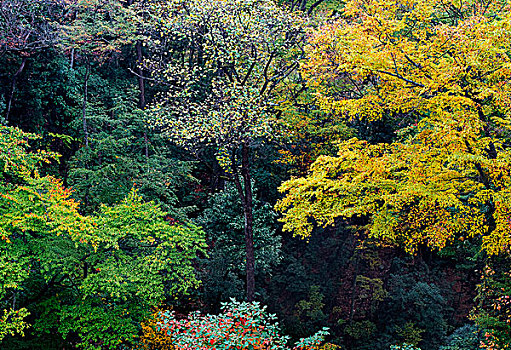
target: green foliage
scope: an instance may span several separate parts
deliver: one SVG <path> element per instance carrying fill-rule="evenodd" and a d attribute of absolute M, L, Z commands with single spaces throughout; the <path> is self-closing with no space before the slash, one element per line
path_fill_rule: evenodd
<path fill-rule="evenodd" d="M 80 200 L 85 211 L 92 212 L 98 209 L 101 204 L 111 205 L 121 200 L 132 187 L 137 188 L 139 195 L 146 199 L 155 201 L 161 205 L 173 218 L 183 220 L 185 211 L 178 208 L 177 189 L 195 181 L 190 174 L 191 163 L 178 160 L 176 151 L 160 133 L 149 129 L 143 111 L 137 108 L 135 98 L 136 92 L 126 86 L 126 80 L 118 82 L 119 86 L 110 86 L 105 78 L 96 74 L 91 75 L 90 89 L 94 92 L 107 94 L 108 100 L 104 103 L 94 97 L 90 99 L 87 110 L 90 140 L 89 147 L 81 147 L 70 160 L 69 184 L 75 189 L 74 197 Z M 120 94 L 116 89 L 125 89 Z"/>
<path fill-rule="evenodd" d="M 91 265 L 96 266 L 97 273 L 90 275 L 83 288 L 86 293 L 111 296 L 116 300 L 134 300 L 140 296 L 152 304 L 160 303 L 165 291 L 171 295 L 183 293 L 198 285 L 191 262 L 204 247 L 204 238 L 200 228 L 190 224 L 169 224 L 165 219 L 165 213 L 152 202 L 145 202 L 133 190 L 123 202 L 111 207 L 103 206 L 95 222 L 101 242 L 95 248 L 99 255 L 91 260 Z"/>
<path fill-rule="evenodd" d="M 422 333 L 424 333 L 424 329 L 418 328 L 414 322 L 406 322 L 403 327 L 397 327 L 396 332 L 405 342 L 407 344 L 415 346 L 419 344 L 422 340 Z"/>
<path fill-rule="evenodd" d="M 198 225 L 202 226 L 207 234 L 209 248 L 208 259 L 202 261 L 204 271 L 201 277 L 205 292 L 204 297 L 208 300 L 224 300 L 231 297 L 241 298 L 244 284 L 244 263 L 245 259 L 244 248 L 244 222 L 242 205 L 233 183 L 226 183 L 224 190 L 212 195 L 206 207 L 196 221 Z M 268 203 L 254 200 L 254 242 L 256 271 L 256 277 L 261 280 L 272 275 L 272 271 L 281 259 L 281 242 L 280 237 L 276 235 L 274 224 L 276 214 Z"/>
<path fill-rule="evenodd" d="M 296 311 L 299 316 L 306 316 L 314 322 L 325 322 L 326 316 L 323 311 L 325 305 L 323 302 L 324 296 L 325 295 L 321 294 L 319 286 L 311 286 L 308 299 L 304 299 L 299 301 L 296 305 Z"/>
<path fill-rule="evenodd" d="M 438 286 L 421 278 L 427 273 L 426 266 L 409 270 L 405 261 L 396 258 L 391 269 L 396 272 L 391 273 L 387 288 L 388 296 L 380 306 L 378 320 L 383 330 L 383 339 L 387 344 L 406 343 L 418 346 L 426 350 L 436 350 L 443 342 L 448 329 L 447 319 L 448 311 L 446 300 Z"/>
<path fill-rule="evenodd" d="M 275 316 L 267 313 L 265 307 L 256 302 L 251 303 L 231 301 L 222 305 L 222 312 L 218 315 L 202 315 L 198 313 L 192 313 L 185 319 L 180 320 L 176 319 L 174 313 L 166 311 L 162 315 L 163 319 L 159 327 L 166 330 L 168 335 L 172 340 L 175 347 L 182 348 L 207 349 L 211 348 L 220 349 L 231 349 L 235 348 L 261 350 L 270 348 L 275 349 L 290 349 L 287 345 L 289 337 L 282 335 Z M 299 350 L 316 349 L 328 333 L 326 328 L 311 336 L 298 341 L 293 349 Z"/>
<path fill-rule="evenodd" d="M 118 349 L 121 344 L 132 344 L 139 332 L 139 327 L 137 322 L 148 313 L 142 310 L 134 310 L 133 307 L 126 307 L 126 305 L 116 305 L 114 304 L 106 305 L 98 300 L 96 301 L 88 301 L 82 302 L 76 305 L 62 306 L 57 310 L 52 310 L 59 315 L 59 322 L 58 331 L 64 339 L 72 332 L 78 335 L 80 341 L 77 347 L 91 350 L 112 349 Z"/>
<path fill-rule="evenodd" d="M 442 345 L 438 350 L 470 350 L 479 348 L 481 343 L 482 337 L 481 331 L 474 325 L 468 324 L 463 326 L 456 329 L 446 340 L 446 345 Z"/>
<path fill-rule="evenodd" d="M 191 262 L 204 248 L 204 240 L 202 232 L 198 227 L 191 225 L 172 225 L 165 221 L 165 213 L 152 202 L 144 202 L 133 190 L 122 203 L 109 207 L 103 205 L 94 223 L 97 241 L 79 256 L 74 256 L 68 251 L 63 251 L 60 258 L 62 271 L 69 268 L 65 261 L 78 258 L 82 272 L 75 276 L 71 283 L 78 286 L 78 292 L 70 288 L 59 291 L 54 304 L 48 305 L 49 309 L 44 310 L 45 316 L 57 315 L 58 332 L 64 337 L 71 332 L 79 332 L 81 347 L 88 349 L 105 348 L 114 349 L 119 343 L 128 344 L 134 341 L 140 329 L 140 323 L 148 314 L 150 308 L 159 304 L 166 298 L 170 299 L 186 293 L 199 285 Z M 55 324 L 42 320 L 36 325 L 39 331 L 47 332 L 54 328 Z M 105 338 L 105 332 L 110 335 Z"/>
<path fill-rule="evenodd" d="M 121 343 L 129 344 L 137 335 L 142 321 L 150 309 L 163 301 L 186 293 L 199 284 L 191 261 L 200 253 L 204 252 L 205 242 L 202 230 L 191 224 L 171 224 L 166 219 L 166 213 L 153 202 L 145 202 L 133 189 L 121 203 L 110 206 L 102 205 L 96 216 L 83 216 L 78 213 L 78 203 L 70 199 L 71 191 L 63 188 L 60 182 L 51 176 L 40 177 L 37 164 L 49 160 L 53 154 L 41 151 L 28 153 L 28 140 L 36 137 L 16 129 L 2 127 L 0 136 L 2 171 L 0 181 L 0 226 L 2 237 L 0 244 L 0 275 L 1 279 L 0 300 L 6 319 L 2 328 L 2 338 L 7 333 L 22 332 L 26 325 L 21 321 L 29 312 L 36 316 L 34 328 L 36 332 L 48 333 L 58 331 L 63 338 L 79 336 L 75 343 L 86 349 L 115 349 Z M 6 309 L 12 304 L 12 310 Z"/>
<path fill-rule="evenodd" d="M 4 308 L 3 313 L 0 318 L 0 342 L 8 335 L 14 336 L 15 334 L 19 334 L 24 335 L 24 331 L 28 326 L 24 319 L 25 317 L 29 316 L 29 312 L 24 308 L 16 310 L 10 309 L 8 310 Z"/>
<path fill-rule="evenodd" d="M 366 338 L 370 338 L 377 331 L 376 326 L 373 322 L 366 320 L 361 321 L 355 321 L 347 325 L 344 330 L 347 334 L 355 339 L 360 340 Z"/>
<path fill-rule="evenodd" d="M 41 149 L 49 149 L 60 152 L 62 161 L 57 167 L 61 178 L 66 175 L 62 170 L 66 168 L 69 154 L 77 148 L 77 140 L 67 145 L 48 134 L 65 134 L 78 139 L 71 123 L 78 115 L 83 91 L 80 67 L 70 68 L 70 62 L 65 53 L 52 46 L 37 54 L 36 58 L 28 58 L 25 70 L 18 76 L 9 117 L 9 125 L 19 127 L 28 132 L 36 133 L 42 137 L 36 142 Z M 19 62 L 5 56 L 0 58 L 0 75 L 11 76 L 19 67 Z M 7 101 L 11 93 L 8 80 L 0 89 Z M 5 117 L 4 108 L 1 113 Z"/>
<path fill-rule="evenodd" d="M 394 345 L 389 348 L 392 350 L 420 350 L 420 349 L 412 345 L 408 344 L 404 344 L 400 345 Z"/>
<path fill-rule="evenodd" d="M 349 260 L 351 252 L 349 247 L 350 237 L 347 230 L 340 229 L 336 231 L 320 230 L 307 242 L 297 240 L 285 235 L 283 236 L 282 261 L 276 268 L 267 289 L 267 296 L 265 301 L 279 316 L 285 326 L 286 332 L 294 338 L 304 337 L 312 330 L 328 325 L 337 336 L 338 334 L 337 318 L 338 314 L 332 309 L 336 306 L 347 308 L 347 302 L 341 296 L 342 291 L 348 294 L 349 288 L 345 288 L 339 283 L 349 268 Z"/>
<path fill-rule="evenodd" d="M 381 279 L 377 278 L 372 278 L 360 275 L 358 275 L 356 279 L 356 284 L 361 288 L 360 298 L 371 298 L 375 301 L 383 301 L 388 294 L 384 287 L 384 283 Z"/>

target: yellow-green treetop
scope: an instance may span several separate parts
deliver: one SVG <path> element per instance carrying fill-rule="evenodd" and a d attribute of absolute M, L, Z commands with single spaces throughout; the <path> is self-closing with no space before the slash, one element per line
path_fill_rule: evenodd
<path fill-rule="evenodd" d="M 280 189 L 288 194 L 277 206 L 284 214 L 285 229 L 303 237 L 310 235 L 314 222 L 323 225 L 332 224 L 336 218 L 366 216 L 370 219 L 368 227 L 371 236 L 402 244 L 412 254 L 420 244 L 440 250 L 453 240 L 474 237 L 482 238 L 483 249 L 491 255 L 509 251 L 511 240 L 511 214 L 510 89 L 511 16 L 508 1 L 496 1 L 374 0 L 360 1 L 347 1 L 342 18 L 328 23 L 311 33 L 307 50 L 308 59 L 302 67 L 312 86 L 318 91 L 316 97 L 321 108 L 349 119 L 379 120 L 384 115 L 391 116 L 403 125 L 394 142 L 387 144 L 372 144 L 356 139 L 339 143 L 338 157 L 320 157 L 313 165 L 308 176 L 287 181 Z"/>
<path fill-rule="evenodd" d="M 110 55 L 116 52 L 120 52 L 122 47 L 137 41 L 142 36 L 137 33 L 138 28 L 142 25 L 140 16 L 138 15 L 141 7 L 137 3 L 127 6 L 126 2 L 115 0 L 77 0 L 66 3 L 66 11 L 67 15 L 62 17 L 58 24 L 60 39 L 60 45 L 65 49 L 78 50 L 81 54 L 99 62 L 103 62 Z"/>

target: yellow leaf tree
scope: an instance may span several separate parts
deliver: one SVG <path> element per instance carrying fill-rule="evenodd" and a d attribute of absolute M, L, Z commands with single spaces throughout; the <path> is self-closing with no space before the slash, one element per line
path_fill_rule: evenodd
<path fill-rule="evenodd" d="M 476 237 L 482 240 L 482 248 L 489 254 L 509 254 L 511 239 L 511 156 L 510 147 L 511 115 L 511 60 L 511 18 L 508 1 L 408 0 L 353 0 L 347 2 L 339 19 L 329 22 L 311 33 L 307 50 L 307 61 L 301 66 L 310 84 L 317 92 L 316 97 L 320 108 L 350 120 L 378 120 L 389 116 L 402 125 L 392 143 L 374 144 L 355 139 L 339 143 L 338 157 L 320 157 L 312 166 L 308 175 L 285 182 L 280 189 L 287 194 L 276 206 L 283 213 L 284 229 L 306 238 L 315 224 L 324 225 L 333 224 L 336 218 L 367 217 L 370 237 L 401 244 L 412 254 L 421 245 L 440 250 L 454 240 Z"/>

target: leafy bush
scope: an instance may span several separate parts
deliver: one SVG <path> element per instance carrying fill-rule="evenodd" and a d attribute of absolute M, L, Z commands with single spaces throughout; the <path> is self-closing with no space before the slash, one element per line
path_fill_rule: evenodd
<path fill-rule="evenodd" d="M 478 295 L 476 299 L 479 303 L 473 311 L 472 317 L 478 326 L 484 332 L 484 338 L 481 346 L 489 350 L 500 349 L 508 349 L 511 343 L 511 269 L 509 269 L 509 259 L 501 258 L 501 261 L 494 261 L 494 266 L 486 266 L 482 274 L 481 282 L 478 286 Z"/>
<path fill-rule="evenodd" d="M 412 346 L 414 345 L 407 344 L 403 344 L 401 345 L 394 345 L 389 348 L 392 350 L 420 350 L 419 348 Z"/>
<path fill-rule="evenodd" d="M 275 315 L 266 312 L 266 307 L 262 306 L 257 302 L 238 302 L 231 298 L 230 302 L 222 304 L 222 312 L 217 315 L 201 315 L 199 311 L 191 313 L 188 317 L 181 319 L 176 318 L 175 313 L 171 311 L 161 311 L 152 316 L 159 319 L 154 330 L 143 329 L 146 333 L 143 338 L 146 349 L 150 349 L 152 345 L 147 341 L 152 337 L 160 342 L 171 340 L 172 345 L 179 349 L 215 349 L 219 350 L 226 349 L 268 349 L 285 350 L 291 348 L 287 345 L 290 337 L 282 335 Z M 318 349 L 324 338 L 328 333 L 326 327 L 308 338 L 301 338 L 294 346 L 294 350 Z M 168 338 L 162 337 L 162 330 L 166 333 Z"/>
<path fill-rule="evenodd" d="M 467 324 L 455 330 L 452 335 L 447 338 L 446 345 L 441 346 L 439 350 L 471 350 L 479 348 L 480 342 L 480 331 L 477 326 L 473 325 Z"/>

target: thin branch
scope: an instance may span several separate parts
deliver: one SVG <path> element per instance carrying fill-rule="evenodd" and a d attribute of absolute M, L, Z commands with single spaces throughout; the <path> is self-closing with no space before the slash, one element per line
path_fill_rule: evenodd
<path fill-rule="evenodd" d="M 397 74 L 381 70 L 377 70 L 375 71 L 382 74 L 386 74 L 400 79 L 413 85 L 417 87 L 424 87 L 426 86 L 422 84 L 406 78 L 401 75 L 402 74 Z"/>

